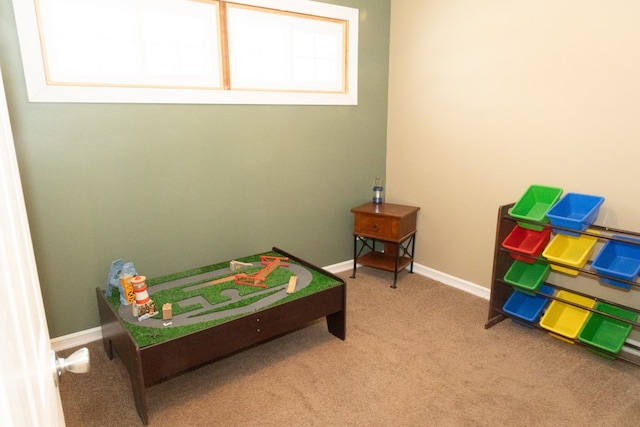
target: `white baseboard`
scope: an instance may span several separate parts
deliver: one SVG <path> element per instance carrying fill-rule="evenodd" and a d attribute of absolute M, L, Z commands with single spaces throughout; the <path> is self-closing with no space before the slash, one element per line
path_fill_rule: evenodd
<path fill-rule="evenodd" d="M 414 262 L 413 272 L 455 288 L 459 289 L 487 300 L 490 298 L 490 289 L 484 287 L 476 284 L 450 275 Z M 353 259 L 329 266 L 322 268 L 334 274 L 349 270 L 353 268 Z"/>
<path fill-rule="evenodd" d="M 350 270 L 353 268 L 353 260 L 347 260 L 349 261 L 344 261 L 340 263 L 335 264 L 323 267 L 322 268 L 327 271 L 333 274 L 335 274 Z"/>
<path fill-rule="evenodd" d="M 490 298 L 490 289 L 462 279 L 456 277 L 428 267 L 424 266 L 420 264 L 414 263 L 413 272 L 427 277 L 444 284 L 461 290 L 487 300 Z"/>
<path fill-rule="evenodd" d="M 414 273 L 427 277 L 442 283 L 488 300 L 490 293 L 489 289 L 419 264 L 414 263 Z M 67 335 L 51 339 L 51 346 L 54 351 L 59 351 L 88 344 L 88 343 L 102 339 L 101 328 L 97 327 Z M 349 260 L 322 268 L 333 274 L 344 272 L 353 268 L 353 260 Z"/>
<path fill-rule="evenodd" d="M 52 349 L 57 352 L 63 350 L 87 344 L 94 341 L 102 339 L 101 327 L 96 327 L 90 329 L 67 335 L 55 338 L 50 340 Z"/>

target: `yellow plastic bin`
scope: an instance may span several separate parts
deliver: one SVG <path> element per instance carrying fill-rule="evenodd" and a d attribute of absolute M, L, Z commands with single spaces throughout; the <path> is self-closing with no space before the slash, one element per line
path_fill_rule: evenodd
<path fill-rule="evenodd" d="M 559 263 L 578 268 L 584 267 L 594 247 L 598 240 L 598 238 L 592 236 L 584 235 L 577 237 L 571 236 L 564 234 L 557 234 L 546 247 L 542 254 L 542 256 L 550 261 Z M 579 271 L 552 264 L 551 269 L 573 276 L 577 276 Z M 596 233 L 592 230 L 588 231 L 592 233 Z"/>
<path fill-rule="evenodd" d="M 589 298 L 567 291 L 561 290 L 557 293 L 556 297 L 565 301 L 553 300 L 540 321 L 540 326 L 548 330 L 550 335 L 563 341 L 573 344 L 591 312 L 589 310 L 575 306 L 564 301 L 572 302 L 589 308 L 593 308 L 597 302 L 593 299 Z"/>

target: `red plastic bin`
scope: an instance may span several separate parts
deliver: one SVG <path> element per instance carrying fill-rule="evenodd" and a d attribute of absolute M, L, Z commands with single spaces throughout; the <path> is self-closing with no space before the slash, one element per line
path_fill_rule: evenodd
<path fill-rule="evenodd" d="M 517 252 L 529 256 L 524 256 L 513 253 L 510 254 L 512 258 L 532 264 L 535 260 L 534 258 L 540 255 L 550 241 L 551 228 L 546 228 L 541 231 L 532 230 L 516 225 L 512 231 L 507 236 L 502 243 L 502 247 L 508 250 Z"/>

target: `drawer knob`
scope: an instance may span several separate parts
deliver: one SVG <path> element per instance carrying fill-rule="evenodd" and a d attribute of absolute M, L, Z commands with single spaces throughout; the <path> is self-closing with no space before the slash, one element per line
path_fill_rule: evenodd
<path fill-rule="evenodd" d="M 373 231 L 378 231 L 379 229 L 379 228 L 377 224 L 373 224 L 374 225 L 372 227 Z"/>

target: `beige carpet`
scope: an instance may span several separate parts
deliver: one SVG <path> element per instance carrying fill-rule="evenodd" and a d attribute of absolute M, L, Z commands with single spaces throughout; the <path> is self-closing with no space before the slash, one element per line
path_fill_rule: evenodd
<path fill-rule="evenodd" d="M 531 330 L 507 321 L 484 330 L 489 302 L 415 274 L 401 273 L 396 290 L 389 288 L 393 274 L 362 267 L 356 279 L 348 279 L 349 271 L 339 275 L 347 280 L 347 339 L 343 342 L 327 332 L 325 321 L 315 322 L 307 327 L 147 389 L 150 426 L 540 426 L 640 426 L 640 367 L 625 362 L 604 360 L 579 347 L 563 343 L 538 330 Z M 61 392 L 67 426 L 142 426 L 135 409 L 128 377 L 120 359 L 107 360 L 100 341 L 89 345 L 93 369 L 86 375 L 66 374 L 62 379 Z"/>

